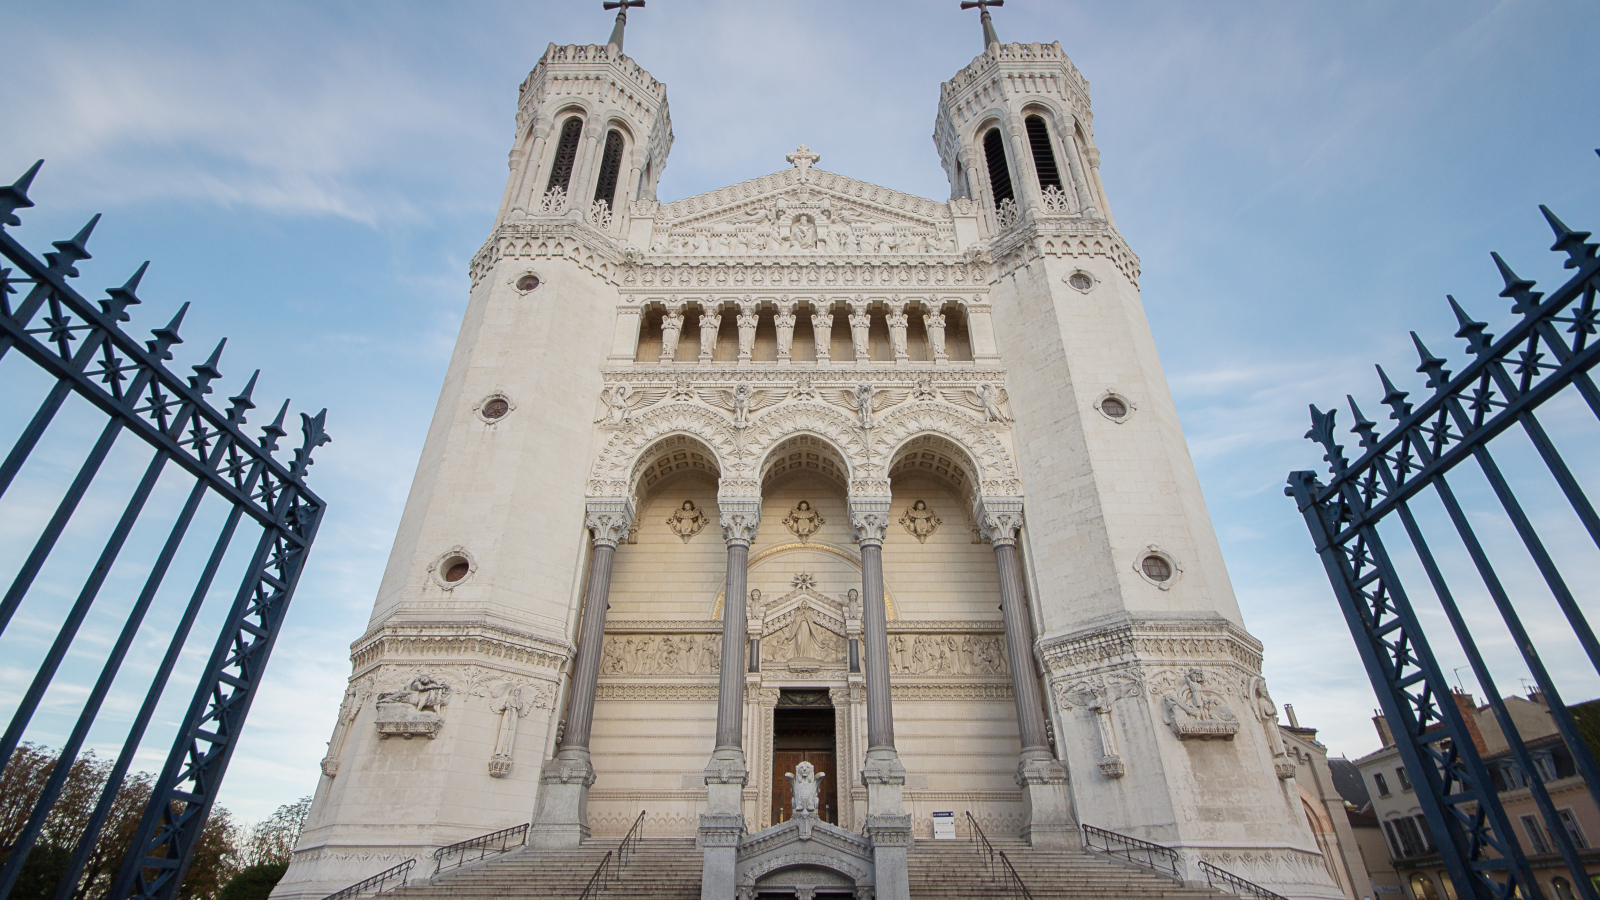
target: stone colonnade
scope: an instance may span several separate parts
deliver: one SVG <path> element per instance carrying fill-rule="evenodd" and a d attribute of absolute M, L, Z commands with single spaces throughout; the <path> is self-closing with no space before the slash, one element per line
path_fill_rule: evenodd
<path fill-rule="evenodd" d="M 741 798 L 750 774 L 742 744 L 747 634 L 746 588 L 749 548 L 759 531 L 760 499 L 719 499 L 726 554 L 727 601 L 724 605 L 715 748 L 705 772 L 707 807 L 700 820 L 699 841 L 704 852 L 703 897 L 733 897 L 736 856 L 745 829 Z M 878 898 L 901 900 L 912 829 L 902 798 L 907 775 L 895 748 L 881 546 L 890 522 L 890 498 L 885 495 L 848 499 L 850 521 L 861 559 L 868 745 L 861 778 L 868 792 L 865 832 L 874 846 Z M 1037 847 L 1074 847 L 1078 836 L 1066 799 L 1066 772 L 1049 749 L 1041 692 L 1033 659 L 1034 634 L 1015 543 L 1022 523 L 1022 500 L 981 498 L 975 508 L 976 517 L 995 554 L 1002 602 L 1005 637 L 1022 747 L 1017 777 L 1028 805 L 1029 823 L 1025 836 Z M 586 798 L 595 778 L 588 747 L 598 678 L 611 571 L 617 543 L 626 535 L 635 511 L 627 500 L 590 500 L 586 513 L 593 549 L 569 696 L 566 727 L 559 750 L 544 772 L 532 843 L 544 847 L 572 847 L 586 837 Z"/>

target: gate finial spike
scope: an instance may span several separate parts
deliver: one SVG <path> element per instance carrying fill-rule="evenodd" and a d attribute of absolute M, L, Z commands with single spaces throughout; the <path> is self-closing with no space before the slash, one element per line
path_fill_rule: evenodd
<path fill-rule="evenodd" d="M 278 449 L 278 440 L 288 433 L 283 429 L 283 424 L 290 402 L 287 398 L 283 403 L 273 422 L 262 429 L 262 437 L 260 441 L 261 448 L 269 453 Z"/>
<path fill-rule="evenodd" d="M 1361 411 L 1351 395 L 1347 395 L 1347 400 L 1351 409 L 1355 423 L 1350 430 L 1359 436 L 1363 449 L 1370 450 L 1376 445 L 1378 438 L 1376 431 L 1376 423 L 1366 418 Z"/>
<path fill-rule="evenodd" d="M 22 224 L 20 218 L 14 215 L 15 210 L 35 206 L 27 196 L 27 191 L 33 179 L 42 166 L 43 160 L 39 159 L 17 181 L 7 187 L 0 187 L 0 228 L 10 225 L 15 226 Z"/>
<path fill-rule="evenodd" d="M 304 441 L 302 447 L 296 450 L 291 468 L 294 474 L 303 478 L 313 461 L 311 455 L 315 448 L 332 440 L 324 428 L 327 412 L 324 407 L 316 416 L 301 413 Z"/>
<path fill-rule="evenodd" d="M 1422 342 L 1416 332 L 1412 330 L 1410 334 L 1421 361 L 1417 373 L 1428 375 L 1428 386 L 1434 388 L 1436 392 L 1442 392 L 1447 386 L 1451 373 L 1443 367 L 1447 360 L 1432 355 Z"/>
<path fill-rule="evenodd" d="M 156 340 L 146 342 L 147 347 L 151 353 L 161 360 L 169 360 L 173 358 L 169 350 L 172 345 L 182 343 L 182 338 L 178 335 L 178 330 L 189 307 L 189 302 L 184 302 L 168 325 L 151 331 Z"/>
<path fill-rule="evenodd" d="M 1398 420 L 1403 419 L 1411 413 L 1412 405 L 1407 402 L 1408 392 L 1400 391 L 1393 383 L 1381 366 L 1375 366 L 1385 390 L 1385 395 L 1381 402 L 1392 409 L 1391 418 Z"/>
<path fill-rule="evenodd" d="M 1540 204 L 1540 209 L 1556 236 L 1556 242 L 1551 246 L 1551 251 L 1566 252 L 1569 258 L 1564 265 L 1567 268 L 1577 268 L 1583 259 L 1595 258 L 1598 247 L 1585 243 L 1592 233 L 1572 230 L 1553 214 L 1547 206 Z"/>
<path fill-rule="evenodd" d="M 1537 312 L 1539 301 L 1543 294 L 1532 290 L 1536 282 L 1522 278 L 1515 273 L 1495 251 L 1490 253 L 1506 285 L 1499 296 L 1514 300 L 1512 312 L 1525 315 L 1531 315 Z"/>
<path fill-rule="evenodd" d="M 1493 335 L 1485 331 L 1487 323 L 1471 319 L 1452 295 L 1447 295 L 1447 299 L 1458 321 L 1459 327 L 1454 336 L 1467 341 L 1469 351 L 1481 357 L 1490 351 Z"/>
<path fill-rule="evenodd" d="M 145 261 L 121 287 L 107 289 L 108 300 L 100 301 L 102 310 L 116 321 L 125 322 L 131 320 L 125 309 L 141 302 L 136 295 L 136 290 L 149 266 L 149 261 Z"/>
<path fill-rule="evenodd" d="M 189 379 L 191 386 L 202 393 L 211 393 L 210 382 L 221 377 L 220 371 L 217 367 L 227 340 L 225 336 L 219 342 L 209 358 L 204 362 L 191 368 L 197 374 Z"/>
<path fill-rule="evenodd" d="M 67 277 L 77 277 L 79 273 L 74 266 L 76 262 L 91 258 L 91 254 L 86 250 L 86 243 L 101 217 L 97 212 L 73 238 L 67 241 L 53 241 L 55 251 L 44 254 L 49 270 Z"/>
<path fill-rule="evenodd" d="M 230 398 L 230 406 L 227 412 L 227 420 L 236 425 L 242 425 L 245 421 L 245 412 L 256 407 L 251 398 L 261 371 L 257 369 L 251 376 L 241 393 Z"/>
<path fill-rule="evenodd" d="M 1325 450 L 1324 460 L 1328 462 L 1330 473 L 1336 477 L 1342 475 L 1348 467 L 1348 462 L 1343 453 L 1343 447 L 1336 442 L 1336 409 L 1332 408 L 1324 413 L 1313 404 L 1309 407 L 1312 424 L 1305 437 L 1322 445 Z"/>

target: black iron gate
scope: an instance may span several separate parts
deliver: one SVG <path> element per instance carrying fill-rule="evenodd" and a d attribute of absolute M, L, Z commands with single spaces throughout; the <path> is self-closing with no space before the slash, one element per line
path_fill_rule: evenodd
<path fill-rule="evenodd" d="M 0 636 L 4 634 L 116 442 L 127 431 L 153 452 L 61 624 L 0 740 L 0 764 L 9 764 L 169 462 L 177 465 L 191 488 L 122 623 L 24 828 L 0 867 L 0 899 L 11 893 L 191 525 L 208 494 L 220 497 L 229 508 L 154 674 L 55 896 L 61 900 L 72 897 L 202 607 L 240 525 L 260 536 L 186 712 L 108 896 L 169 899 L 175 896 L 214 800 L 324 512 L 324 503 L 303 484 L 313 450 L 329 440 L 323 428 L 326 411 L 302 416 L 302 442 L 287 465 L 275 459 L 288 403 L 255 439 L 244 432 L 256 375 L 220 411 L 205 399 L 218 377 L 222 344 L 186 378 L 167 369 L 187 305 L 145 342 L 123 332 L 145 266 L 96 305 L 69 286 L 98 217 L 39 260 L 4 229 L 21 224 L 16 211 L 33 205 L 26 193 L 41 164 L 0 192 L 0 360 L 16 350 L 54 382 L 0 464 L 0 498 L 6 493 L 70 395 L 76 394 L 103 414 L 104 424 L 0 600 Z M 20 390 L 14 378 L 4 392 L 9 403 Z"/>
<path fill-rule="evenodd" d="M 1430 393 L 1415 403 L 1378 369 L 1394 428 L 1384 433 L 1348 398 L 1361 453 L 1349 462 L 1336 434 L 1335 412 L 1311 407 L 1312 428 L 1306 436 L 1323 446 L 1331 477 L 1324 485 L 1313 471 L 1291 472 L 1287 494 L 1297 501 L 1338 599 L 1433 834 L 1443 863 L 1461 898 L 1543 897 L 1529 860 L 1407 593 L 1378 529 L 1398 521 L 1405 537 L 1407 559 L 1421 569 L 1506 738 L 1511 760 L 1525 777 L 1547 834 L 1580 897 L 1597 900 L 1574 836 L 1560 817 L 1545 784 L 1554 774 L 1540 769 L 1513 721 L 1460 604 L 1461 581 L 1453 593 L 1435 546 L 1431 548 L 1413 504 L 1425 490 L 1438 500 L 1470 567 L 1515 643 L 1592 798 L 1600 802 L 1600 772 L 1526 624 L 1528 586 L 1499 575 L 1446 473 L 1472 460 L 1527 554 L 1590 664 L 1600 671 L 1600 645 L 1574 595 L 1572 571 L 1565 574 L 1508 479 L 1489 447 L 1496 437 L 1518 425 L 1592 540 L 1600 547 L 1600 517 L 1534 411 L 1571 388 L 1593 414 L 1600 417 L 1600 392 L 1589 372 L 1600 359 L 1597 246 L 1541 206 L 1572 277 L 1547 297 L 1494 254 L 1514 316 L 1520 317 L 1498 340 L 1449 298 L 1470 358 L 1455 376 L 1412 334 Z"/>

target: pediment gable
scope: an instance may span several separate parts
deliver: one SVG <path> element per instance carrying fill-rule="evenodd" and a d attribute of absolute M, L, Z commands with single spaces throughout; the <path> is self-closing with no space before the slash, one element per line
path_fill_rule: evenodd
<path fill-rule="evenodd" d="M 754 179 L 661 205 L 656 222 L 676 227 L 752 221 L 753 214 L 781 199 L 788 205 L 819 204 L 826 201 L 834 208 L 855 213 L 871 224 L 936 226 L 952 222 L 949 205 L 819 169 L 794 167 Z"/>

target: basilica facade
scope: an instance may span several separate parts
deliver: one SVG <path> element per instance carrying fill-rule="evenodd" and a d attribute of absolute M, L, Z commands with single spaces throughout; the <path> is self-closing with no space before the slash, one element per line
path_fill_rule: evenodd
<path fill-rule="evenodd" d="M 473 836 L 531 821 L 531 845 L 555 849 L 623 835 L 643 813 L 646 834 L 697 837 L 707 898 L 748 891 L 750 859 L 799 839 L 833 847 L 834 865 L 889 898 L 903 897 L 905 855 L 941 821 L 1076 853 L 1080 822 L 1162 844 L 1293 897 L 1338 897 L 1309 828 L 1261 671 L 1262 646 L 1244 628 L 1139 296 L 1139 261 L 1118 231 L 1099 172 L 1087 83 L 1057 43 L 1000 43 L 986 27 L 985 50 L 940 87 L 933 143 L 952 186 L 948 200 L 924 199 L 826 170 L 818 153 L 799 146 L 772 175 L 666 203 L 655 192 L 674 140 L 665 87 L 622 51 L 620 28 L 608 45 L 551 45 L 521 87 L 506 190 L 490 238 L 472 259 L 466 313 L 368 628 L 352 645 L 353 673 L 328 746 L 312 811 L 278 898 L 318 898 L 391 865 Z"/>

